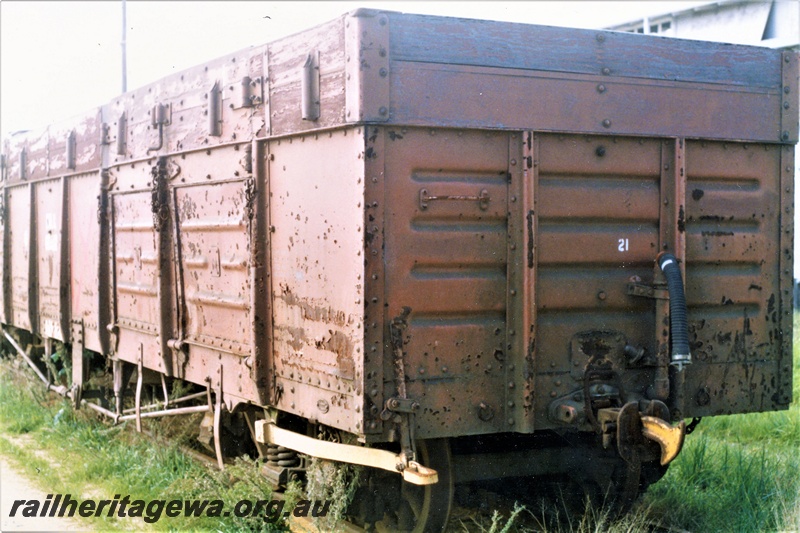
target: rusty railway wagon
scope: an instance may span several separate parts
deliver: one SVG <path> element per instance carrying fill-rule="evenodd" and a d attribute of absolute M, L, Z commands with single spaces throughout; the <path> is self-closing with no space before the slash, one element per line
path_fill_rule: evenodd
<path fill-rule="evenodd" d="M 792 52 L 624 34 L 359 10 L 306 32 L 232 54 L 127 93 L 73 120 L 6 139 L 3 149 L 2 322 L 6 337 L 20 351 L 49 356 L 58 345 L 71 350 L 72 386 L 49 385 L 117 421 L 203 410 L 218 458 L 247 440 L 258 449 L 277 485 L 299 469 L 298 454 L 369 466 L 354 521 L 382 529 L 441 530 L 447 519 L 456 483 L 511 477 L 568 476 L 589 491 L 607 491 L 624 505 L 661 476 L 681 448 L 688 418 L 783 409 L 791 403 L 793 150 L 798 137 L 798 55 Z M 142 406 L 143 384 L 196 383 L 201 406 Z M 114 371 L 108 394 L 91 386 L 89 369 L 100 361 Z M 136 406 L 124 409 L 126 391 Z"/>

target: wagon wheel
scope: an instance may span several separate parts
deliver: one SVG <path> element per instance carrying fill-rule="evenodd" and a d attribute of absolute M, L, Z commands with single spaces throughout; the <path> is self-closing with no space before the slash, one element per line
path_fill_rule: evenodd
<path fill-rule="evenodd" d="M 416 442 L 417 458 L 422 465 L 435 469 L 438 474 L 438 484 L 420 486 L 405 482 L 397 474 L 372 471 L 368 484 L 360 489 L 355 501 L 362 503 L 362 507 L 357 514 L 356 520 L 366 526 L 367 530 L 381 533 L 398 532 L 426 533 L 443 531 L 447 523 L 454 497 L 453 473 L 450 448 L 448 439 L 435 439 Z"/>

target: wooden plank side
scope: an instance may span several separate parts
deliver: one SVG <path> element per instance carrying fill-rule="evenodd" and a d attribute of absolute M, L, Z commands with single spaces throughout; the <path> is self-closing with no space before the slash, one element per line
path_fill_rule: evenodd
<path fill-rule="evenodd" d="M 53 176 L 93 170 L 101 166 L 102 160 L 102 117 L 100 108 L 94 108 L 81 114 L 48 126 L 48 143 L 46 155 L 48 161 L 47 168 L 47 176 Z"/>
<path fill-rule="evenodd" d="M 571 29 L 502 22 L 389 13 L 391 29 L 391 53 L 394 60 L 477 66 L 490 66 L 530 70 L 585 74 L 602 74 L 606 68 L 611 76 L 760 87 L 778 87 L 781 81 L 780 52 L 764 48 L 639 35 L 622 32 Z"/>
<path fill-rule="evenodd" d="M 155 153 L 173 153 L 217 146 L 265 134 L 262 83 L 264 52 L 267 47 L 262 46 L 243 50 L 218 58 L 161 79 L 151 84 L 121 95 L 110 102 L 105 110 L 109 127 L 110 161 L 115 164 L 147 157 Z M 153 113 L 157 105 L 166 106 L 167 123 L 162 126 L 163 136 L 159 137 L 158 127 L 153 125 Z M 218 130 L 212 133 L 210 126 L 212 110 L 211 95 L 213 90 L 217 93 L 216 111 Z M 120 122 L 123 115 L 125 119 L 121 128 Z"/>
<path fill-rule="evenodd" d="M 778 143 L 781 139 L 780 124 L 781 101 L 778 89 L 738 89 L 716 85 L 628 79 L 613 79 L 600 76 L 528 72 L 512 69 L 401 62 L 392 62 L 392 100 L 391 119 L 393 123 L 413 125 L 431 125 L 548 131 L 559 131 L 646 136 L 680 136 L 694 138 L 748 140 Z"/>
<path fill-rule="evenodd" d="M 269 105 L 271 133 L 277 135 L 339 125 L 345 122 L 345 72 L 344 17 L 339 17 L 333 21 L 275 42 L 269 45 Z M 308 55 L 319 53 L 320 94 L 320 117 L 316 120 L 303 120 L 301 116 L 301 82 L 303 67 Z"/>

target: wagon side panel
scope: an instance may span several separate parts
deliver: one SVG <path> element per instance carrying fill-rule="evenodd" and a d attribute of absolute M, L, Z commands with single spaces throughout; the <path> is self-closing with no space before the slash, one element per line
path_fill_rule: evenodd
<path fill-rule="evenodd" d="M 62 274 L 65 259 L 62 254 L 64 246 L 62 227 L 64 192 L 64 177 L 36 182 L 34 186 L 34 217 L 36 256 L 35 277 L 37 281 L 38 330 L 42 336 L 65 341 L 69 341 L 67 329 L 62 320 L 68 317 L 68 308 L 66 304 L 68 285 Z"/>
<path fill-rule="evenodd" d="M 273 317 L 273 353 L 278 395 L 277 408 L 355 433 L 362 432 L 364 282 L 364 138 L 361 128 L 349 128 L 320 134 L 270 141 L 269 150 L 271 273 Z"/>
<path fill-rule="evenodd" d="M 71 320 L 81 320 L 83 325 L 84 344 L 87 349 L 102 353 L 106 352 L 105 337 L 108 323 L 107 304 L 108 278 L 100 271 L 108 259 L 107 254 L 106 236 L 101 234 L 101 222 L 105 216 L 104 207 L 100 202 L 101 188 L 101 172 L 89 172 L 68 177 L 67 183 L 68 191 L 67 209 L 68 213 L 67 243 L 69 250 L 70 276 L 69 280 L 70 312 Z"/>
<path fill-rule="evenodd" d="M 534 237 L 536 280 L 534 299 L 537 335 L 535 339 L 536 399 L 537 428 L 560 427 L 561 422 L 552 415 L 558 405 L 574 401 L 582 405 L 587 368 L 593 361 L 608 360 L 618 377 L 627 381 L 611 380 L 604 384 L 607 393 L 591 391 L 592 396 L 600 394 L 643 393 L 652 375 L 643 363 L 634 364 L 623 355 L 627 345 L 656 354 L 654 300 L 628 295 L 627 286 L 634 280 L 653 280 L 654 261 L 661 248 L 659 224 L 663 142 L 653 139 L 638 139 L 608 136 L 539 134 L 534 136 L 536 204 L 532 207 L 536 220 Z"/>
<path fill-rule="evenodd" d="M 247 174 L 249 152 L 236 146 L 187 154 L 176 160 L 174 168 L 181 170 L 172 181 L 174 188 L 170 191 L 177 246 L 176 284 L 178 301 L 176 338 L 182 343 L 179 353 L 185 353 L 188 361 L 184 366 L 186 379 L 201 384 L 210 377 L 215 383 L 220 372 L 223 394 L 259 403 L 260 399 L 255 383 L 251 378 L 257 344 L 267 342 L 255 337 L 254 324 L 258 298 L 266 299 L 266 293 L 254 294 L 253 272 L 260 267 L 253 262 L 252 226 L 255 219 L 256 184 Z M 265 382 L 260 384 L 263 390 L 268 386 Z"/>
<path fill-rule="evenodd" d="M 169 234 L 169 211 L 162 185 L 156 185 L 156 162 L 150 164 L 132 164 L 115 169 L 112 174 L 114 183 L 111 192 L 111 241 L 112 327 L 111 350 L 124 360 L 136 364 L 140 361 L 146 367 L 173 375 L 172 357 L 165 345 L 173 336 L 174 297 L 172 293 L 172 258 Z M 142 189 L 145 184 L 151 188 Z"/>
<path fill-rule="evenodd" d="M 32 235 L 36 228 L 32 226 L 32 187 L 27 184 L 19 184 L 7 188 L 7 222 L 8 226 L 7 235 L 9 240 L 7 249 L 9 253 L 7 261 L 9 268 L 8 276 L 10 299 L 8 322 L 13 326 L 32 331 L 35 323 L 31 315 L 35 310 L 35 277 L 31 277 L 31 266 L 32 256 L 35 257 L 35 250 L 32 246 Z"/>

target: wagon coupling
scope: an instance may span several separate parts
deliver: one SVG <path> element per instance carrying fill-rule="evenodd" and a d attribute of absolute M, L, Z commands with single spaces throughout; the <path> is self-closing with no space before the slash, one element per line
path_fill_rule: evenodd
<path fill-rule="evenodd" d="M 598 418 L 603 429 L 603 447 L 610 447 L 612 441 L 615 441 L 618 453 L 629 464 L 637 468 L 642 463 L 658 459 L 663 467 L 668 465 L 681 451 L 686 432 L 685 422 L 681 420 L 675 427 L 669 423 L 669 409 L 662 402 L 655 400 L 650 402 L 642 413 L 638 402 L 629 402 L 621 408 L 607 408 L 598 410 Z M 654 443 L 658 444 L 659 452 L 655 448 Z"/>
<path fill-rule="evenodd" d="M 305 454 L 323 459 L 361 465 L 380 469 L 392 472 L 401 472 L 404 480 L 415 485 L 430 485 L 438 482 L 438 471 L 426 467 L 415 461 L 405 461 L 403 454 L 397 454 L 384 450 L 324 441 L 305 436 L 292 431 L 277 427 L 274 422 L 266 420 L 255 421 L 256 442 L 281 446 Z"/>
<path fill-rule="evenodd" d="M 660 462 L 662 466 L 669 464 L 679 453 L 682 447 L 686 432 L 685 422 L 682 419 L 675 427 L 660 418 L 649 416 L 641 416 L 641 419 L 643 428 L 642 432 L 645 437 L 658 443 L 661 449 L 661 457 Z"/>

